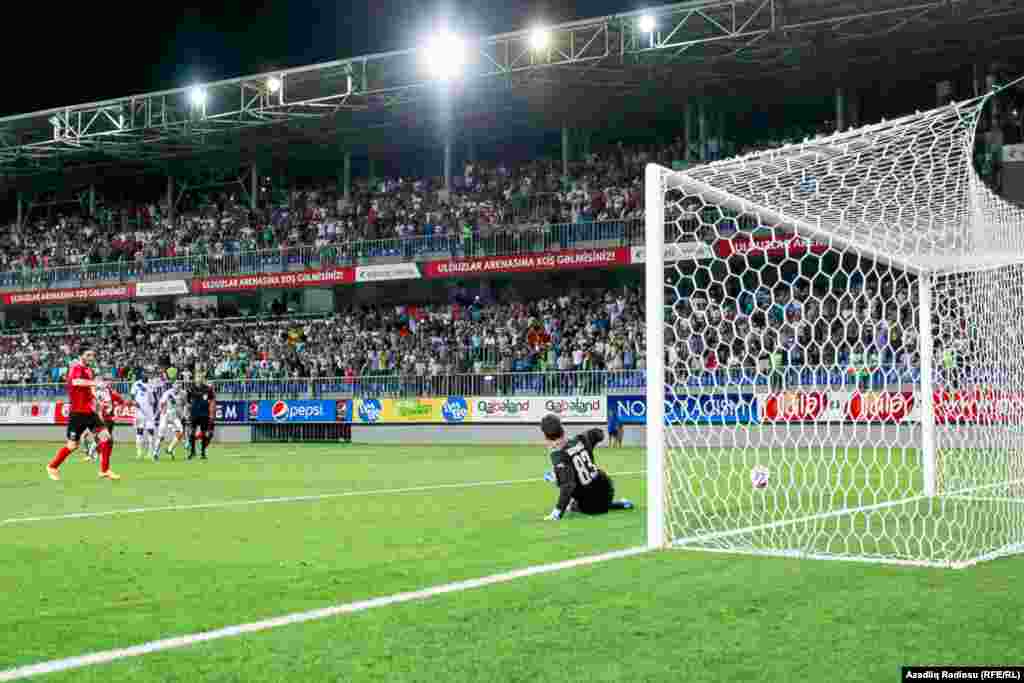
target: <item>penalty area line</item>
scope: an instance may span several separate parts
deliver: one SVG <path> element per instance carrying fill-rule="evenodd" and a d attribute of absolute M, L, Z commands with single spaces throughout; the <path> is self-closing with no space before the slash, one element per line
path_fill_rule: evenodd
<path fill-rule="evenodd" d="M 109 663 L 120 660 L 268 630 L 298 624 L 404 603 L 423 600 L 445 594 L 470 590 L 511 581 L 522 578 L 556 572 L 638 555 L 651 551 L 649 547 L 635 547 L 628 549 L 549 564 L 535 566 L 479 578 L 439 585 L 416 591 L 401 593 L 304 612 L 213 630 L 153 641 L 125 648 L 102 651 L 68 658 L 48 661 L 0 671 L 0 682 L 21 680 L 36 676 L 66 671 Z"/>
<path fill-rule="evenodd" d="M 528 479 L 451 483 L 398 488 L 347 491 L 299 496 L 265 498 L 190 504 L 117 509 L 104 511 L 71 513 L 57 515 L 11 518 L 0 520 L 0 527 L 38 522 L 86 519 L 155 512 L 177 512 L 285 503 L 312 502 L 342 498 L 427 492 L 443 490 L 477 488 L 492 486 L 506 486 L 540 482 L 544 479 L 532 478 Z M 610 476 L 628 477 L 643 474 L 642 470 L 629 472 L 615 473 Z"/>

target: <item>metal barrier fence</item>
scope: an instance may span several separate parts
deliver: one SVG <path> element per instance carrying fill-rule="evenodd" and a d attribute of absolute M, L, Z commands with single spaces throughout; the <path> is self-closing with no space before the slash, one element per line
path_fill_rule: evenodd
<path fill-rule="evenodd" d="M 616 371 L 521 373 L 426 376 L 378 375 L 345 378 L 212 380 L 212 384 L 219 398 L 240 400 L 321 398 L 340 396 L 399 398 L 403 397 L 599 395 L 609 393 L 634 394 L 646 391 L 646 372 L 642 370 Z M 678 377 L 677 391 L 702 390 L 748 391 L 758 388 L 776 390 L 874 390 L 919 384 L 921 372 L 916 368 L 885 366 L 867 375 L 853 375 L 845 368 L 788 368 L 775 372 L 760 372 L 754 368 L 724 368 L 713 371 L 695 372 L 684 378 Z M 0 401 L 30 401 L 63 399 L 66 395 L 65 384 L 0 384 Z M 953 381 L 964 384 L 980 381 L 997 384 L 998 378 L 961 370 Z M 116 390 L 127 396 L 131 390 L 128 381 L 113 384 Z"/>
<path fill-rule="evenodd" d="M 126 261 L 55 268 L 0 272 L 0 288 L 37 288 L 57 285 L 72 286 L 88 283 L 133 281 L 158 276 L 176 275 L 192 277 L 237 275 L 282 272 L 294 269 L 318 269 L 369 264 L 376 259 L 402 259 L 407 261 L 501 255 L 510 256 L 573 248 L 598 243 L 608 246 L 628 246 L 644 244 L 643 220 L 631 220 L 567 224 L 504 226 L 486 228 L 470 237 L 459 235 L 431 235 L 403 238 L 356 241 L 318 247 L 310 245 L 288 248 L 226 253 L 222 256 L 200 255 Z"/>

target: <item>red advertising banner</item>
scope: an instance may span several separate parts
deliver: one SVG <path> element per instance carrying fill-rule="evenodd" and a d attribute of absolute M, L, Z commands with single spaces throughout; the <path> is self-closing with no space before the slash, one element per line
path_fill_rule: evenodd
<path fill-rule="evenodd" d="M 4 305 L 62 303 L 71 301 L 92 300 L 113 300 L 133 298 L 135 293 L 135 284 L 119 284 L 115 285 L 80 288 L 52 289 L 42 289 L 34 291 L 9 293 L 3 295 L 3 301 Z"/>
<path fill-rule="evenodd" d="M 761 422 L 810 422 L 824 420 L 829 404 L 829 394 L 825 392 L 783 392 L 785 393 L 770 394 L 766 400 L 762 402 L 762 407 Z"/>
<path fill-rule="evenodd" d="M 919 413 L 914 392 L 786 392 L 769 395 L 762 405 L 761 421 L 766 423 L 781 422 L 818 422 L 825 423 L 862 422 L 876 424 L 914 422 L 919 421 Z"/>
<path fill-rule="evenodd" d="M 483 275 L 493 273 L 540 272 L 627 265 L 631 262 L 630 249 L 622 247 L 616 248 L 581 250 L 573 250 L 522 255 L 470 258 L 427 262 L 424 266 L 424 278 L 439 278 Z"/>
<path fill-rule="evenodd" d="M 912 420 L 918 421 L 917 415 L 914 411 L 916 398 L 913 392 L 881 392 L 854 393 L 846 403 L 845 417 L 848 421 L 878 423 L 898 423 Z"/>
<path fill-rule="evenodd" d="M 727 258 L 734 255 L 747 255 L 779 257 L 788 256 L 800 256 L 805 254 L 809 251 L 814 254 L 822 254 L 829 248 L 826 244 L 791 235 L 787 236 L 775 237 L 767 236 L 736 236 L 730 239 L 718 240 L 715 244 L 715 253 L 722 258 Z"/>
<path fill-rule="evenodd" d="M 298 272 L 287 272 L 268 274 L 215 277 L 192 280 L 192 290 L 193 294 L 214 294 L 222 292 L 244 291 L 268 288 L 295 288 L 342 284 L 349 284 L 355 282 L 355 270 L 349 267 L 330 270 L 309 270 Z"/>
<path fill-rule="evenodd" d="M 975 390 L 973 391 L 938 391 L 933 394 L 935 418 L 936 424 L 959 423 L 986 424 L 1024 424 L 1024 394 L 1012 392 L 1002 392 L 991 390 Z"/>
<path fill-rule="evenodd" d="M 134 406 L 115 406 L 114 413 L 114 423 L 122 425 L 135 425 L 136 409 Z M 54 413 L 54 423 L 62 425 L 67 424 L 70 412 L 70 404 L 63 401 L 57 401 Z"/>

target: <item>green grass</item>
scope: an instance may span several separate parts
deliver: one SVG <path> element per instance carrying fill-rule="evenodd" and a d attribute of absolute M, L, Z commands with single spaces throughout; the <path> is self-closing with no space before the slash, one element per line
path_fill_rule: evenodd
<path fill-rule="evenodd" d="M 137 462 L 125 447 L 114 454 L 122 482 L 97 481 L 94 466 L 69 460 L 61 483 L 46 480 L 43 465 L 54 447 L 4 443 L 0 449 L 0 520 L 124 509 L 523 479 L 533 482 L 326 498 L 319 500 L 0 524 L 0 669 L 117 647 L 637 545 L 644 537 L 644 510 L 554 523 L 542 521 L 554 499 L 554 489 L 538 478 L 547 466 L 540 447 L 404 447 L 265 445 L 213 447 L 210 462 Z M 961 572 L 679 552 L 658 553 L 514 582 L 50 676 L 42 680 L 95 681 L 613 681 L 726 680 L 798 681 L 827 675 L 835 681 L 896 680 L 901 663 L 1023 663 L 1024 559 L 1000 560 Z M 601 451 L 598 459 L 611 473 L 641 470 L 641 450 Z M 634 475 L 615 478 L 620 495 L 643 500 L 643 479 Z"/>

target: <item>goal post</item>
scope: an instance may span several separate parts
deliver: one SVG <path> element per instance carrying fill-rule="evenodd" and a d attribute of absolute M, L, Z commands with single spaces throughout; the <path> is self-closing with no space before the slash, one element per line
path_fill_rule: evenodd
<path fill-rule="evenodd" d="M 664 547 L 667 539 L 665 528 L 666 511 L 665 502 L 665 438 L 664 412 L 665 388 L 664 327 L 665 323 L 664 220 L 664 175 L 661 168 L 650 164 L 645 171 L 646 238 L 645 295 L 647 360 L 646 413 L 647 421 L 646 436 L 647 528 L 647 546 L 653 548 Z"/>
<path fill-rule="evenodd" d="M 972 169 L 975 128 L 986 100 L 982 98 L 802 143 L 679 171 L 648 164 L 645 172 L 647 435 L 647 546 L 950 567 L 1024 551 L 1024 212 L 992 194 Z"/>

